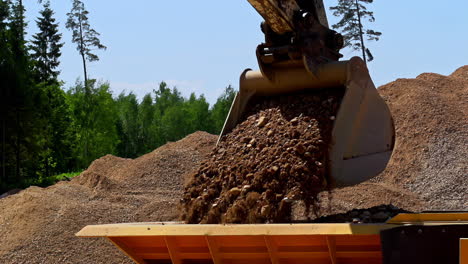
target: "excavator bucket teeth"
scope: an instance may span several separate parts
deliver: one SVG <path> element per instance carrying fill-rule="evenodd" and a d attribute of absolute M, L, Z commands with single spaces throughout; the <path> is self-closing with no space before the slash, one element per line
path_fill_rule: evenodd
<path fill-rule="evenodd" d="M 331 89 L 344 86 L 345 92 L 334 123 L 331 142 L 329 146 L 328 171 L 332 181 L 336 187 L 350 186 L 372 178 L 384 170 L 390 158 L 394 146 L 395 134 L 393 121 L 389 110 L 385 102 L 380 96 L 371 79 L 364 62 L 359 57 L 354 57 L 349 61 L 335 62 L 322 65 L 316 74 L 312 74 L 303 67 L 286 67 L 275 70 L 273 78 L 266 78 L 261 72 L 246 70 L 240 77 L 240 89 L 234 100 L 220 136 L 221 141 L 222 136 L 230 132 L 242 119 L 249 101 L 256 96 L 270 96 L 286 94 L 304 90 Z"/>

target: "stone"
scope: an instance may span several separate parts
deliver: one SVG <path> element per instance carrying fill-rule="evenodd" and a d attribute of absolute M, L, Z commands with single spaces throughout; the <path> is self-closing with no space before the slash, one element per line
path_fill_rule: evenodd
<path fill-rule="evenodd" d="M 258 121 L 257 124 L 257 126 L 261 128 L 262 127 L 264 127 L 267 123 L 268 122 L 265 116 L 261 116 Z"/>

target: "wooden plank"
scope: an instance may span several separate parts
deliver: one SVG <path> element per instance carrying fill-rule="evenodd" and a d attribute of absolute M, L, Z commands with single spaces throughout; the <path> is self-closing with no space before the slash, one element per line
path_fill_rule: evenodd
<path fill-rule="evenodd" d="M 125 244 L 121 238 L 108 238 L 109 242 L 110 241 L 118 248 L 122 251 L 130 258 L 136 263 L 141 264 L 146 264 L 146 263 L 141 257 L 134 253 L 133 249 L 132 249 Z"/>
<path fill-rule="evenodd" d="M 336 253 L 336 242 L 335 237 L 331 236 L 326 236 L 326 238 L 328 249 L 330 259 L 331 263 L 332 264 L 337 264 Z"/>

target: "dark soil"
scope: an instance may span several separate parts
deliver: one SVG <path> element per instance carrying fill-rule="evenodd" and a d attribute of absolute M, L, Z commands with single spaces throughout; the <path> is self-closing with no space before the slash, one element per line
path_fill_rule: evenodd
<path fill-rule="evenodd" d="M 291 205 L 294 200 L 304 201 L 306 213 L 317 204 L 317 194 L 327 188 L 327 147 L 330 142 L 334 119 L 344 91 L 338 88 L 319 92 L 294 94 L 265 98 L 258 98 L 246 109 L 251 109 L 244 120 L 234 130 L 223 138 L 214 150 L 210 159 L 204 162 L 186 187 L 182 202 L 182 220 L 188 223 L 282 223 L 291 222 Z"/>
<path fill-rule="evenodd" d="M 405 210 L 392 205 L 380 205 L 369 208 L 363 209 L 354 209 L 345 213 L 336 214 L 327 216 L 319 217 L 311 222 L 318 223 L 383 223 L 400 213 L 410 213 L 410 211 Z"/>

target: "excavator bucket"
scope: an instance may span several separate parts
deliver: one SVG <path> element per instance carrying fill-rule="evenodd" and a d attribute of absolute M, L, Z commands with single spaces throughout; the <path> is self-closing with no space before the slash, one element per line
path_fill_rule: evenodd
<path fill-rule="evenodd" d="M 320 65 L 317 71 L 313 74 L 301 64 L 293 65 L 289 64 L 275 69 L 268 78 L 261 72 L 249 70 L 244 71 L 240 78 L 240 89 L 234 100 L 220 136 L 219 140 L 233 129 L 241 122 L 249 102 L 253 98 L 259 96 L 268 96 L 281 95 L 306 90 L 314 90 L 344 88 L 345 92 L 335 120 L 332 132 L 332 137 L 329 147 L 328 172 L 335 187 L 340 187 L 354 185 L 372 178 L 384 170 L 390 158 L 394 146 L 395 134 L 393 121 L 389 110 L 385 102 L 380 96 L 370 77 L 365 63 L 357 56 L 348 61 L 333 62 Z"/>

